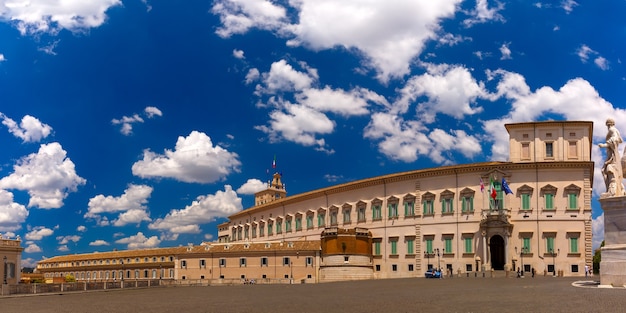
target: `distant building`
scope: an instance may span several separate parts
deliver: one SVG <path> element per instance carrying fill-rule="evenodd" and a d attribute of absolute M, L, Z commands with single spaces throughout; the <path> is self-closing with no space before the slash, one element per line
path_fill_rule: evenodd
<path fill-rule="evenodd" d="M 16 239 L 3 238 L 0 234 L 0 263 L 0 283 L 15 284 L 20 281 L 21 255 L 23 249 L 21 246 L 21 241 L 19 237 Z"/>
<path fill-rule="evenodd" d="M 465 274 L 496 270 L 514 270 L 571 276 L 584 276 L 584 266 L 592 264 L 591 202 L 594 164 L 591 160 L 593 122 L 550 121 L 508 124 L 510 158 L 508 162 L 486 162 L 417 170 L 364 179 L 290 196 L 286 192 L 279 173 L 275 173 L 267 189 L 255 194 L 255 206 L 232 215 L 218 227 L 218 241 L 198 246 L 111 252 L 55 257 L 39 262 L 38 270 L 51 275 L 75 274 L 77 279 L 114 279 L 122 274 L 126 278 L 163 278 L 179 280 L 212 280 L 247 279 L 271 281 L 299 281 L 320 282 L 341 280 L 422 277 L 427 268 L 442 268 L 446 273 Z"/>

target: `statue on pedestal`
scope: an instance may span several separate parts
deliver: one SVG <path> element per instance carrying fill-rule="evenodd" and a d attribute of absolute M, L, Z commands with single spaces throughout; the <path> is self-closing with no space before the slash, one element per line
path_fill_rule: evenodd
<path fill-rule="evenodd" d="M 618 129 L 615 127 L 615 123 L 613 119 L 609 118 L 606 122 L 607 129 L 606 142 L 598 145 L 602 148 L 606 148 L 607 157 L 602 168 L 602 175 L 603 175 L 606 187 L 606 192 L 601 194 L 601 198 L 619 196 L 624 195 L 624 187 L 622 182 L 624 177 L 622 162 L 626 160 L 622 160 L 618 148 L 623 141 Z"/>

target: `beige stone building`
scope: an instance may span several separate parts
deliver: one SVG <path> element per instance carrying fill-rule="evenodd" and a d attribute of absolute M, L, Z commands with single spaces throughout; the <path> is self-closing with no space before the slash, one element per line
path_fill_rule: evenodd
<path fill-rule="evenodd" d="M 0 235 L 0 283 L 5 284 L 15 284 L 20 281 L 21 263 L 21 253 L 23 249 L 21 246 L 21 241 L 19 237 L 16 239 L 12 239 L 4 238 Z"/>
<path fill-rule="evenodd" d="M 218 226 L 218 241 L 196 246 L 87 254 L 51 258 L 39 263 L 38 269 L 52 276 L 75 273 L 78 279 L 112 279 L 113 275 L 136 278 L 156 277 L 179 280 L 209 280 L 213 282 L 233 280 L 268 282 L 302 281 L 317 282 L 356 279 L 377 279 L 403 277 L 423 277 L 426 269 L 432 267 L 463 275 L 515 269 L 549 275 L 584 276 L 584 266 L 592 263 L 591 201 L 594 164 L 591 160 L 593 123 L 572 121 L 507 124 L 510 157 L 508 162 L 486 162 L 416 170 L 360 180 L 289 196 L 279 174 L 275 174 L 267 189 L 256 194 L 254 206 L 230 216 L 227 221 Z"/>

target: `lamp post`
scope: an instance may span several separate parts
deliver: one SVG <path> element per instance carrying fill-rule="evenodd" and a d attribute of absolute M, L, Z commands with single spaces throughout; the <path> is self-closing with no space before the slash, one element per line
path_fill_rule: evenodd
<path fill-rule="evenodd" d="M 293 261 L 290 261 L 289 265 L 290 267 L 290 284 L 294 283 L 293 282 Z"/>
<path fill-rule="evenodd" d="M 7 285 L 7 257 L 5 256 L 3 257 L 4 265 L 4 273 L 3 277 L 4 279 L 3 284 Z"/>
<path fill-rule="evenodd" d="M 526 247 L 522 247 L 520 252 L 521 266 L 521 277 L 524 277 L 524 263 L 523 258 L 524 254 L 528 252 L 528 248 Z M 515 247 L 516 253 L 517 251 L 517 247 Z"/>
<path fill-rule="evenodd" d="M 430 255 L 429 251 L 424 251 L 424 255 L 426 256 L 427 260 L 427 269 L 430 269 L 431 267 L 429 259 Z"/>
<path fill-rule="evenodd" d="M 556 277 L 556 267 L 555 258 L 558 254 L 560 251 L 560 249 L 557 249 L 556 254 L 553 248 L 551 248 L 550 251 L 549 251 L 552 256 L 553 260 L 553 277 Z"/>
<path fill-rule="evenodd" d="M 121 281 L 121 288 L 124 288 L 124 282 L 125 270 L 124 261 L 125 260 L 121 259 L 122 270 Z"/>
<path fill-rule="evenodd" d="M 439 248 L 437 248 L 435 249 L 438 259 L 438 268 L 436 268 L 440 271 L 441 271 L 440 264 L 440 252 Z"/>

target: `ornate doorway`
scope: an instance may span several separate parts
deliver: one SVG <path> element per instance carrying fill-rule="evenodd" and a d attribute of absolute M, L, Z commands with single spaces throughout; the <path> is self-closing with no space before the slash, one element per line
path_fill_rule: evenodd
<path fill-rule="evenodd" d="M 489 246 L 490 250 L 490 254 L 491 266 L 494 270 L 504 270 L 505 260 L 505 254 L 504 239 L 499 235 L 495 235 L 490 238 Z"/>

